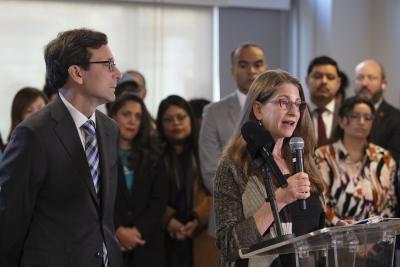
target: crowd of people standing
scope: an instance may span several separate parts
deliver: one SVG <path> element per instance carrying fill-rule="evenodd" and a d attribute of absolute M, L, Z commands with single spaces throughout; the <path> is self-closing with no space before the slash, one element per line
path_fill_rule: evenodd
<path fill-rule="evenodd" d="M 217 102 L 189 101 L 178 95 L 169 95 L 160 102 L 155 119 L 151 116 L 144 101 L 147 92 L 146 79 L 140 72 L 131 70 L 121 73 L 115 63 L 105 34 L 87 29 L 64 31 L 48 44 L 45 51 L 46 71 L 45 91 L 27 86 L 18 91 L 12 103 L 10 132 L 2 147 L 4 154 L 0 167 L 0 266 L 30 266 L 65 263 L 57 266 L 185 266 L 289 266 L 294 264 L 293 256 L 278 257 L 274 255 L 244 261 L 239 258 L 238 249 L 276 236 L 274 220 L 261 177 L 249 155 L 240 128 L 248 121 L 253 121 L 272 136 L 274 143 L 271 153 L 289 185 L 286 189 L 274 187 L 279 211 L 284 221 L 292 226 L 293 233 L 300 235 L 328 226 L 350 224 L 354 221 L 376 215 L 387 217 L 398 216 L 398 182 L 397 169 L 400 145 L 400 111 L 387 103 L 382 96 L 387 84 L 384 67 L 376 60 L 365 60 L 355 67 L 355 96 L 346 98 L 343 84 L 346 77 L 332 58 L 324 56 L 314 58 L 308 67 L 305 83 L 310 93 L 310 102 L 306 102 L 304 90 L 299 80 L 283 70 L 269 70 L 264 50 L 256 44 L 244 43 L 231 52 L 231 69 L 236 85 L 231 94 Z M 305 140 L 305 172 L 295 173 L 290 159 L 289 139 L 295 135 Z M 296 200 L 304 200 L 309 208 L 304 211 L 299 209 Z M 106 103 L 108 117 L 95 108 Z"/>

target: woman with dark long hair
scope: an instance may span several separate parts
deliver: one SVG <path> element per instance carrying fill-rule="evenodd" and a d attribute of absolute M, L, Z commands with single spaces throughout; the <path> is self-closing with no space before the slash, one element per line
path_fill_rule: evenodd
<path fill-rule="evenodd" d="M 9 140 L 13 131 L 20 122 L 21 122 L 35 112 L 39 110 L 45 106 L 48 102 L 48 98 L 43 92 L 38 89 L 31 87 L 24 87 L 18 91 L 14 97 L 12 104 L 11 111 L 11 126 L 9 134 L 7 140 Z"/>
<path fill-rule="evenodd" d="M 374 118 L 375 109 L 373 104 L 365 98 L 358 96 L 346 99 L 342 104 L 338 113 L 339 124 L 336 130 L 336 141 L 331 144 L 317 148 L 316 153 L 325 186 L 325 194 L 327 201 L 326 211 L 328 225 L 335 225 L 342 220 L 359 220 L 378 215 L 386 217 L 391 217 L 395 216 L 396 199 L 395 188 L 396 163 L 389 151 L 368 141 Z"/>
<path fill-rule="evenodd" d="M 208 214 L 211 197 L 206 191 L 203 185 L 199 169 L 199 163 L 197 143 L 197 132 L 194 115 L 188 103 L 182 98 L 176 95 L 172 95 L 161 101 L 158 111 L 157 120 L 157 126 L 161 140 L 165 143 L 164 157 L 163 159 L 165 175 L 168 179 L 169 183 L 169 195 L 167 208 L 164 215 L 164 220 L 166 231 L 166 242 L 167 266 L 211 266 L 213 259 L 212 244 L 208 242 L 212 239 L 207 239 L 206 227 L 208 222 Z"/>
<path fill-rule="evenodd" d="M 158 163 L 160 159 L 160 148 L 156 139 L 152 134 L 151 119 L 144 103 L 137 95 L 130 93 L 124 93 L 112 104 L 110 112 L 111 116 L 118 124 L 120 131 L 120 144 L 119 151 L 120 155 L 118 185 L 118 189 L 115 207 L 115 219 L 116 235 L 120 243 L 124 258 L 125 267 L 140 266 L 164 266 L 164 244 L 161 223 L 161 219 L 166 207 L 167 195 L 167 180 L 162 176 L 158 176 Z"/>

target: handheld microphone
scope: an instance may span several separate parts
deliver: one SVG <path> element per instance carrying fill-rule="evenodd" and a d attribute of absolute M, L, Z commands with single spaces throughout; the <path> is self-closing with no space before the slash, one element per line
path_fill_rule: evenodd
<path fill-rule="evenodd" d="M 270 171 L 274 176 L 276 178 L 279 185 L 284 188 L 288 186 L 286 179 L 283 175 L 276 163 L 270 150 L 274 144 L 274 140 L 268 131 L 267 131 L 260 125 L 253 121 L 248 121 L 241 127 L 241 132 L 244 139 L 247 143 L 247 149 L 252 158 L 254 159 L 257 166 L 259 167 L 265 163 Z"/>
<path fill-rule="evenodd" d="M 292 154 L 292 161 L 294 165 L 294 168 L 296 173 L 300 172 L 304 172 L 304 162 L 303 158 L 304 148 L 304 140 L 300 137 L 292 137 L 289 142 L 289 144 Z M 301 210 L 306 210 L 307 208 L 305 199 L 299 200 L 300 202 L 300 206 Z"/>

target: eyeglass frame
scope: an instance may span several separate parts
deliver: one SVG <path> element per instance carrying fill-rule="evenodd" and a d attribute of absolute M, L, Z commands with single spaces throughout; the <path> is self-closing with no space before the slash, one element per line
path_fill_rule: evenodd
<path fill-rule="evenodd" d="M 115 59 L 109 58 L 111 59 L 100 61 L 90 61 L 87 63 L 92 64 L 107 64 L 108 70 L 111 72 L 115 69 L 116 65 L 115 61 L 113 60 Z"/>
<path fill-rule="evenodd" d="M 355 120 L 360 121 L 360 120 L 362 117 L 365 122 L 373 122 L 376 117 L 374 114 L 366 113 L 361 114 L 361 113 L 354 112 L 350 112 L 345 116 L 350 120 Z"/>
<path fill-rule="evenodd" d="M 281 98 L 269 100 L 267 101 L 262 99 L 258 100 L 259 102 L 264 103 L 268 103 L 279 104 L 280 108 L 284 110 L 289 110 L 295 105 L 297 109 L 300 113 L 304 112 L 307 106 L 307 103 L 304 101 L 292 101 L 288 99 L 284 98 Z M 282 101 L 287 101 L 287 104 L 283 104 Z M 290 107 L 287 106 L 290 105 Z"/>

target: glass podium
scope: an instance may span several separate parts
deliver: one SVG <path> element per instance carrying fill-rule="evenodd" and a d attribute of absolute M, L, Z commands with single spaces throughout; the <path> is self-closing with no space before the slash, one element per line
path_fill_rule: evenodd
<path fill-rule="evenodd" d="M 318 267 L 322 266 L 326 267 L 369 266 L 376 266 L 385 267 L 393 266 L 394 256 L 396 241 L 396 235 L 400 234 L 400 219 L 390 219 L 374 224 L 365 224 L 325 228 L 271 245 L 266 241 L 261 242 L 249 248 L 243 248 L 239 250 L 240 257 L 244 259 L 264 255 L 294 253 L 296 260 L 296 266 L 312 267 L 314 266 Z"/>

